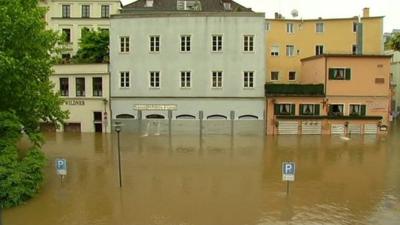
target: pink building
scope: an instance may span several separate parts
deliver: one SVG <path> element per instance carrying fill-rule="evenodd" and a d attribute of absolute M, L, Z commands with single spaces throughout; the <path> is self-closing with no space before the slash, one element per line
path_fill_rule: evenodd
<path fill-rule="evenodd" d="M 370 134 L 385 133 L 389 127 L 389 119 L 391 92 L 390 87 L 390 56 L 382 55 L 354 55 L 326 54 L 302 59 L 301 73 L 303 74 L 299 84 L 266 84 L 267 110 L 267 134 L 339 134 L 343 135 L 356 134 Z"/>

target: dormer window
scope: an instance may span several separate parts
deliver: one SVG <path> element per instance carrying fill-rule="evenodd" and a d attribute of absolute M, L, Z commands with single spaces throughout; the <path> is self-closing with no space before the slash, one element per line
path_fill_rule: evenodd
<path fill-rule="evenodd" d="M 224 2 L 226 3 L 222 4 L 224 5 L 224 9 L 227 10 L 231 10 L 231 3 Z"/>
<path fill-rule="evenodd" d="M 145 7 L 153 7 L 154 0 L 146 0 Z"/>
<path fill-rule="evenodd" d="M 177 10 L 197 11 L 201 11 L 201 4 L 199 0 L 177 0 Z"/>

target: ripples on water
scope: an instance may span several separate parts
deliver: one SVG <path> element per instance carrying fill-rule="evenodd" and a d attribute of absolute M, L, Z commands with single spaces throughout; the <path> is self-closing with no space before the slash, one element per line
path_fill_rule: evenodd
<path fill-rule="evenodd" d="M 236 134 L 234 140 L 228 135 L 206 135 L 201 139 L 196 135 L 165 135 L 155 136 L 150 134 L 146 137 L 122 132 L 121 137 L 123 189 L 119 189 L 116 150 L 116 144 L 111 135 L 97 134 L 48 134 L 45 149 L 50 161 L 46 171 L 47 180 L 40 194 L 25 205 L 4 211 L 4 225 L 24 225 L 28 224 L 49 225 L 76 225 L 212 225 L 333 224 L 398 225 L 400 220 L 400 153 L 398 132 L 384 137 L 367 136 L 363 137 L 354 135 L 350 141 L 344 141 L 335 136 L 291 136 L 263 137 L 262 135 Z M 296 181 L 290 186 L 290 194 L 286 197 L 286 184 L 281 181 L 281 165 L 282 161 L 295 161 L 297 165 Z M 60 157 L 68 158 L 69 168 L 68 175 L 63 184 L 55 174 L 54 159 Z"/>

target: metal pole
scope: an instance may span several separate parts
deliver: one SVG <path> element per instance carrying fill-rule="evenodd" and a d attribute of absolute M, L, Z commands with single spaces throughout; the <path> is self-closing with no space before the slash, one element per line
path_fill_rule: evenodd
<path fill-rule="evenodd" d="M 287 181 L 287 195 L 289 195 L 289 181 Z"/>
<path fill-rule="evenodd" d="M 117 133 L 118 139 L 118 155 L 119 171 L 119 184 L 121 188 L 122 186 L 121 171 L 121 161 L 120 146 L 120 132 L 118 129 Z"/>

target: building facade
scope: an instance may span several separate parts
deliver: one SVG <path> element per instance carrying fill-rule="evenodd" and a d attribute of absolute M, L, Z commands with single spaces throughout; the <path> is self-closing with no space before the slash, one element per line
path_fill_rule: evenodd
<path fill-rule="evenodd" d="M 119 15 L 112 16 L 111 23 L 110 49 L 111 93 L 113 119 L 120 118 L 148 119 L 155 118 L 169 118 L 173 120 L 186 119 L 216 119 L 222 120 L 231 119 L 238 120 L 243 119 L 264 120 L 265 99 L 264 95 L 265 73 L 265 22 L 263 13 L 256 13 L 232 1 L 224 0 L 199 0 L 195 1 L 171 0 L 140 0 L 124 7 Z"/>
<path fill-rule="evenodd" d="M 393 117 L 397 117 L 400 113 L 400 52 L 398 51 L 387 51 L 386 53 L 393 56 L 392 57 L 391 61 L 392 83 L 393 94 L 392 103 L 392 113 Z"/>
<path fill-rule="evenodd" d="M 362 17 L 323 19 L 324 18 L 312 19 L 286 19 L 277 13 L 274 19 L 266 19 L 266 39 L 267 47 L 266 62 L 267 66 L 266 75 L 266 81 L 276 83 L 299 83 L 301 80 L 301 59 L 315 55 L 328 54 L 383 54 L 383 17 L 371 17 L 369 14 L 369 9 L 365 8 Z"/>
<path fill-rule="evenodd" d="M 55 85 L 55 91 L 59 92 L 64 102 L 61 108 L 70 112 L 69 117 L 61 127 L 59 131 L 72 132 L 99 132 L 101 133 L 110 132 L 110 111 L 109 88 L 109 79 L 108 64 L 65 64 L 54 66 L 54 73 L 50 79 Z"/>
<path fill-rule="evenodd" d="M 299 84 L 267 84 L 266 90 L 268 111 L 267 120 L 267 134 L 339 134 L 343 135 L 358 134 L 375 134 L 385 132 L 389 129 L 391 96 L 390 87 L 390 56 L 382 55 L 333 55 L 326 54 L 302 59 L 302 76 Z"/>
<path fill-rule="evenodd" d="M 110 16 L 119 12 L 121 2 L 118 0 L 42 0 L 41 5 L 48 8 L 48 11 L 45 18 L 47 22 L 47 28 L 56 31 L 58 31 L 63 34 L 66 42 L 66 48 L 62 54 L 64 61 L 68 61 L 79 49 L 79 41 L 83 33 L 88 29 L 105 29 L 109 30 L 110 24 Z"/>

